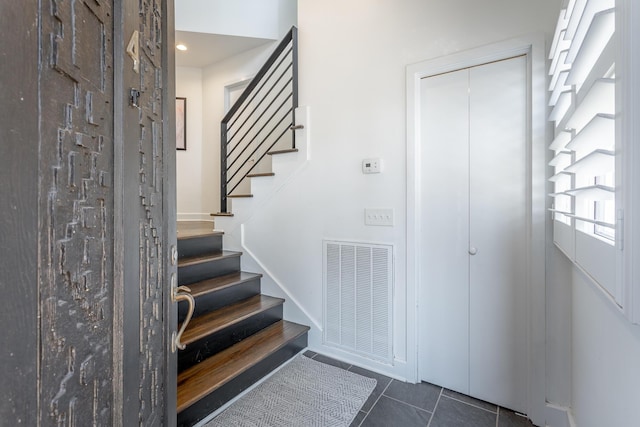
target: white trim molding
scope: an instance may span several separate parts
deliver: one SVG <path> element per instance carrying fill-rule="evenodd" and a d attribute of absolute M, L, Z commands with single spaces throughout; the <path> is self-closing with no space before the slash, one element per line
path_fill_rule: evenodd
<path fill-rule="evenodd" d="M 529 112 L 528 133 L 529 153 L 528 172 L 531 195 L 528 208 L 528 281 L 527 286 L 528 316 L 528 417 L 537 425 L 544 425 L 546 414 L 545 389 L 545 234 L 546 200 L 545 162 L 546 148 L 546 105 L 545 40 L 543 34 L 532 34 L 409 65 L 406 70 L 407 100 L 407 297 L 407 348 L 408 378 L 418 380 L 418 301 L 420 277 L 420 200 L 421 194 L 420 181 L 420 80 L 426 77 L 522 55 L 527 55 L 529 86 L 528 91 Z"/>
<path fill-rule="evenodd" d="M 545 427 L 576 427 L 576 425 L 569 408 L 552 404 L 547 402 L 546 408 L 546 412 Z"/>
<path fill-rule="evenodd" d="M 618 62 L 616 66 L 616 77 L 619 89 L 616 94 L 619 119 L 618 129 L 621 145 L 622 158 L 620 163 L 622 184 L 622 209 L 624 213 L 622 235 L 621 279 L 624 299 L 623 309 L 630 322 L 640 324 L 640 167 L 640 149 L 638 145 L 640 141 L 640 4 L 635 0 L 617 0 L 616 5 L 618 48 Z"/>

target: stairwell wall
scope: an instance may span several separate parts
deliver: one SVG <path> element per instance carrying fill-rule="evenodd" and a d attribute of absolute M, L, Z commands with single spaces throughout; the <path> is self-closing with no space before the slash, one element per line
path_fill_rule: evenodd
<path fill-rule="evenodd" d="M 581 427 L 616 426 L 636 426 L 640 419 L 640 353 L 640 326 L 631 324 L 620 311 L 613 307 L 599 288 L 576 267 L 572 265 L 572 347 L 573 351 L 571 364 L 572 376 L 571 390 L 572 396 L 571 406 L 576 425 Z"/>
<path fill-rule="evenodd" d="M 202 69 L 189 67 L 176 67 L 176 97 L 187 97 L 187 117 L 186 126 L 187 150 L 178 150 L 176 154 L 177 188 L 177 210 L 178 220 L 209 220 L 209 215 L 203 207 L 202 187 L 200 183 L 203 167 L 207 167 L 202 162 L 203 142 L 202 133 L 203 129 L 202 104 L 203 97 L 202 90 Z"/>
<path fill-rule="evenodd" d="M 406 308 L 416 301 L 406 290 L 406 147 L 405 66 L 416 62 L 445 55 L 529 33 L 542 32 L 551 37 L 560 5 L 557 0 L 504 2 L 500 0 L 478 2 L 471 0 L 452 2 L 448 1 L 382 0 L 372 4 L 363 0 L 329 0 L 322 2 L 298 0 L 300 75 L 300 105 L 310 106 L 312 124 L 310 161 L 303 171 L 248 220 L 245 226 L 245 243 L 260 261 L 272 271 L 312 318 L 322 323 L 322 240 L 329 239 L 394 245 L 394 367 L 384 367 L 363 359 L 351 358 L 355 362 L 400 378 L 411 378 L 411 368 L 406 361 L 415 357 L 415 337 L 410 336 Z M 571 354 L 569 338 L 555 340 L 554 354 L 549 359 L 557 375 L 552 381 L 548 392 L 558 404 L 569 405 L 569 373 L 561 371 Z M 364 208 L 393 208 L 395 220 L 394 227 L 364 226 Z M 362 175 L 361 160 L 378 156 L 383 162 L 382 174 Z M 311 339 L 311 346 L 329 353 L 333 350 L 323 346 L 319 339 Z M 571 320 L 558 314 L 554 320 L 566 324 Z M 334 352 L 336 356 L 348 360 L 349 354 Z M 566 306 L 557 309 L 565 313 Z"/>
<path fill-rule="evenodd" d="M 289 30 L 296 7 L 296 0 L 190 0 L 178 2 L 176 9 L 176 30 L 204 33 L 271 39 L 278 39 Z"/>

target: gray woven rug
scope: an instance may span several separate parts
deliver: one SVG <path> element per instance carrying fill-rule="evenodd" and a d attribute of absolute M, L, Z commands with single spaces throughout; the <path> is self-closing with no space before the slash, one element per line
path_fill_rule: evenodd
<path fill-rule="evenodd" d="M 375 387 L 377 381 L 342 369 L 312 360 L 300 354 L 271 377 L 244 396 L 204 426 L 207 427 L 311 427 L 349 426 Z"/>

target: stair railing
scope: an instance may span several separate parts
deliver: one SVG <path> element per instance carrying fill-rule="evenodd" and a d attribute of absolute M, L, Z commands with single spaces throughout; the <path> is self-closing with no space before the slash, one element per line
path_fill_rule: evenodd
<path fill-rule="evenodd" d="M 247 176 L 257 168 L 261 160 L 271 152 L 295 149 L 295 129 L 299 128 L 295 123 L 295 110 L 298 106 L 298 72 L 297 29 L 294 25 L 277 47 L 221 121 L 221 194 L 220 207 L 221 213 L 228 213 L 227 197 L 237 190 Z"/>

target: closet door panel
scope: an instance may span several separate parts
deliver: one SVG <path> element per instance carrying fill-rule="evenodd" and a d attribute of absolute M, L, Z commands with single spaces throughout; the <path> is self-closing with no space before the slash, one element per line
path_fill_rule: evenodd
<path fill-rule="evenodd" d="M 468 286 L 469 276 L 467 246 L 469 237 L 468 232 L 469 195 L 468 120 L 468 69 L 423 79 L 421 87 L 421 122 L 423 139 L 420 147 L 422 195 L 420 210 L 421 222 L 421 291 L 420 302 L 421 306 L 420 375 L 423 380 L 441 385 L 468 394 L 469 364 L 469 319 L 468 315 L 469 297 Z"/>
<path fill-rule="evenodd" d="M 526 345 L 526 227 L 527 188 L 526 123 L 526 57 L 518 57 L 470 69 L 469 116 L 470 190 L 469 245 L 471 255 L 469 259 L 470 286 L 470 395 L 526 413 L 526 374 L 527 370 Z"/>

